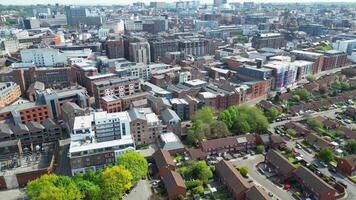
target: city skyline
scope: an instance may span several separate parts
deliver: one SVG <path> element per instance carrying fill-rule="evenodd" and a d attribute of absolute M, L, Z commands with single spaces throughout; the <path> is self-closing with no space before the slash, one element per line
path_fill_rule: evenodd
<path fill-rule="evenodd" d="M 0 0 L 0 4 L 5 5 L 25 5 L 48 4 L 54 4 L 59 3 L 57 4 L 84 5 L 124 5 L 131 4 L 136 2 L 140 2 L 149 3 L 155 1 L 153 0 L 130 0 L 124 1 L 118 0 L 120 1 L 110 0 L 103 0 L 98 3 L 98 1 L 92 0 L 77 0 L 74 2 L 70 0 L 56 0 L 52 1 L 48 0 L 37 0 L 35 1 L 17 0 L 8 1 L 4 0 Z M 355 0 L 311 0 L 313 1 L 307 0 L 248 0 L 244 1 L 236 0 L 229 0 L 228 2 L 230 3 L 235 2 L 239 2 L 244 3 L 242 2 L 269 3 L 296 3 L 300 2 L 305 3 L 341 3 L 345 2 L 346 3 L 352 2 Z M 214 0 L 200 0 L 200 4 L 201 3 L 213 4 Z M 177 2 L 180 0 L 167 0 L 163 2 L 165 2 L 170 3 Z M 188 0 L 184 0 L 182 1 L 186 1 Z M 163 1 L 159 1 L 157 2 L 161 2 Z"/>

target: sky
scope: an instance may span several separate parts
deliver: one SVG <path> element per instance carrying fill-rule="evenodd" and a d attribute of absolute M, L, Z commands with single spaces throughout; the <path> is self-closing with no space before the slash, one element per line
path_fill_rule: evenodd
<path fill-rule="evenodd" d="M 57 3 L 62 4 L 66 4 L 87 5 L 98 5 L 98 4 L 102 5 L 123 4 L 130 4 L 136 2 L 141 2 L 148 3 L 154 0 L 0 0 L 0 4 L 7 5 L 11 4 L 14 5 L 19 5 L 40 4 L 53 4 Z M 355 0 L 247 0 L 245 1 L 263 2 L 267 3 L 268 2 L 279 2 L 289 3 L 300 2 L 351 2 L 355 2 Z M 200 0 L 201 3 L 205 3 L 212 4 L 214 0 Z M 177 0 L 157 0 L 155 1 L 175 2 L 179 0 Z M 242 2 L 245 0 L 228 0 L 228 2 Z"/>

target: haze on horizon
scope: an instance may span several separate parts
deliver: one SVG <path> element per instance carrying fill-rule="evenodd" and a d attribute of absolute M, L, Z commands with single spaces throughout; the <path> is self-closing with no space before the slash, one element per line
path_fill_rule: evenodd
<path fill-rule="evenodd" d="M 148 3 L 152 1 L 164 1 L 169 3 L 173 2 L 182 1 L 189 1 L 187 0 L 99 0 L 101 1 L 93 0 L 39 0 L 10 0 L 12 1 L 6 0 L 0 0 L 0 4 L 7 5 L 24 5 L 47 4 L 54 4 L 58 3 L 60 4 L 83 5 L 114 5 L 112 4 L 120 5 L 120 4 L 124 5 L 131 4 L 135 2 L 141 2 Z M 254 2 L 259 3 L 263 2 L 278 3 L 297 3 L 295 2 L 304 3 L 321 2 L 325 3 L 340 2 L 349 2 L 351 3 L 356 1 L 354 0 L 228 0 L 228 2 Z M 212 4 L 214 0 L 200 0 L 201 4 L 202 3 Z"/>

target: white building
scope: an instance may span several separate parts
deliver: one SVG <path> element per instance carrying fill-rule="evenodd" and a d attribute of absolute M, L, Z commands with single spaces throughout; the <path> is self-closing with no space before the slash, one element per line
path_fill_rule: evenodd
<path fill-rule="evenodd" d="M 117 156 L 128 151 L 135 150 L 135 145 L 130 129 L 130 117 L 128 112 L 107 113 L 108 112 L 95 112 L 90 115 L 75 117 L 71 135 L 71 142 L 68 155 L 70 159 L 71 171 L 73 175 L 79 172 L 85 172 L 89 170 L 95 170 L 99 168 L 102 168 L 108 165 L 115 164 Z"/>
<path fill-rule="evenodd" d="M 334 43 L 333 44 L 333 48 L 335 49 L 343 52 L 350 56 L 352 54 L 352 50 L 356 48 L 356 39 L 352 39 L 354 40 L 339 40 Z"/>
<path fill-rule="evenodd" d="M 62 65 L 66 63 L 66 58 L 60 53 L 58 49 L 46 48 L 40 48 L 38 49 L 25 49 L 20 51 L 22 62 L 27 63 L 34 63 L 36 66 L 41 67 L 49 66 Z"/>
<path fill-rule="evenodd" d="M 184 72 L 180 72 L 179 75 L 179 83 L 184 83 L 191 80 L 191 73 L 188 71 Z"/>

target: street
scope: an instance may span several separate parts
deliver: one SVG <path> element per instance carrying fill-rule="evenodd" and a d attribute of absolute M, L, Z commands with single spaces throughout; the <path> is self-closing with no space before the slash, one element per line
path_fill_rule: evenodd
<path fill-rule="evenodd" d="M 266 178 L 264 175 L 260 174 L 257 170 L 256 165 L 261 162 L 265 160 L 263 155 L 255 155 L 253 156 L 249 156 L 249 158 L 247 159 L 239 159 L 231 160 L 232 164 L 236 166 L 247 166 L 249 169 L 248 175 L 254 182 L 254 184 L 259 185 L 266 189 L 267 193 L 271 191 L 274 195 L 274 199 L 285 200 L 290 199 L 294 199 L 291 193 L 279 187 Z"/>
<path fill-rule="evenodd" d="M 147 200 L 151 198 L 152 194 L 152 192 L 149 181 L 147 180 L 142 180 L 137 183 L 137 184 L 126 197 L 122 198 L 124 199 L 131 200 Z"/>

